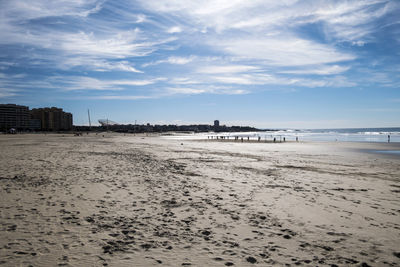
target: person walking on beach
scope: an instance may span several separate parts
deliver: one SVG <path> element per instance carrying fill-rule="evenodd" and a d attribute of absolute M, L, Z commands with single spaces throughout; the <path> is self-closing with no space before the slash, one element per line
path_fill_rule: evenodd
<path fill-rule="evenodd" d="M 388 135 L 388 143 L 390 143 L 390 135 Z"/>

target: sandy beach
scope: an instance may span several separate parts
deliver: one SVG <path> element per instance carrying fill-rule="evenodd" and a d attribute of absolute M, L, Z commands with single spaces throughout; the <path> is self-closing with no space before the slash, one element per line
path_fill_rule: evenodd
<path fill-rule="evenodd" d="M 373 151 L 400 150 L 400 143 L 319 143 L 313 142 L 262 143 L 174 140 L 164 138 L 105 133 L 97 135 L 42 134 L 0 135 L 0 230 L 0 266 L 272 266 L 400 266 L 400 157 Z"/>

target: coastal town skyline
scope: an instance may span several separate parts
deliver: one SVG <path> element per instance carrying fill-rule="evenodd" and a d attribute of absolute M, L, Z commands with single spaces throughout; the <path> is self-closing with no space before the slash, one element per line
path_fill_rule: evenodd
<path fill-rule="evenodd" d="M 396 15 L 400 12 L 400 3 L 393 1 L 316 1 L 310 2 L 288 1 L 206 1 L 201 3 L 192 1 L 99 1 L 95 0 L 51 3 L 42 0 L 30 3 L 21 0 L 0 2 L 0 104 L 15 103 L 32 107 L 53 106 L 61 107 L 74 114 L 74 125 L 88 125 L 87 112 L 88 108 L 94 120 L 107 118 L 122 124 L 135 123 L 168 124 L 204 124 L 217 118 L 227 125 L 246 125 L 259 128 L 332 128 L 395 127 L 400 125 L 400 76 L 398 71 L 400 66 L 400 21 Z"/>

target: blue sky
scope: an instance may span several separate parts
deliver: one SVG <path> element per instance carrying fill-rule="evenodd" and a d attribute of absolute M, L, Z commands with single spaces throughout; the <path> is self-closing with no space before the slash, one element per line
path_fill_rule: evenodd
<path fill-rule="evenodd" d="M 182 0 L 72 0 L 48 1 L 0 0 L 0 103 L 16 103 L 34 107 L 57 106 L 73 113 L 75 125 L 88 124 L 87 109 L 91 111 L 92 120 L 105 118 L 122 123 L 166 123 L 170 124 L 211 123 L 215 118 L 228 125 L 247 125 L 265 128 L 322 128 L 400 126 L 400 1 L 366 0 L 345 1 L 245 0 L 194 1 Z"/>

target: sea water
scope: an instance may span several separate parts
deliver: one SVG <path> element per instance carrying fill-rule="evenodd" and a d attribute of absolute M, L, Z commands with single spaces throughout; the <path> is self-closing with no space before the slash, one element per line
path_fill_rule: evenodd
<path fill-rule="evenodd" d="M 343 142 L 400 142 L 400 127 L 394 128 L 357 128 L 335 129 L 304 129 L 300 130 L 296 129 L 291 129 L 269 130 L 257 132 L 229 132 L 207 133 L 181 134 L 165 137 L 171 139 L 209 139 L 219 137 L 223 137 L 231 139 L 236 137 L 253 140 L 257 140 L 259 138 L 263 141 L 265 140 L 270 141 L 274 139 L 277 141 L 297 141 L 295 140 L 302 141 Z"/>
<path fill-rule="evenodd" d="M 301 130 L 283 130 L 268 132 L 259 133 L 261 138 L 271 136 L 279 136 L 279 138 L 284 138 L 289 141 L 290 140 L 296 140 L 296 136 L 299 141 L 326 141 L 330 142 L 334 141 L 347 142 L 345 141 L 356 142 L 400 142 L 400 127 L 395 128 L 363 128 L 341 129 L 323 129 Z"/>

